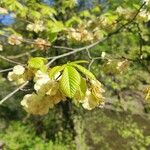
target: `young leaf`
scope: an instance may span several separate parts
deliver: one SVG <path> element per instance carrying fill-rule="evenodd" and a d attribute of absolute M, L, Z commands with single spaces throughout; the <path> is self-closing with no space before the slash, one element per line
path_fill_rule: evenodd
<path fill-rule="evenodd" d="M 80 85 L 81 78 L 80 75 L 77 70 L 73 67 L 69 65 L 67 65 L 64 70 L 62 76 L 62 77 L 60 81 L 60 87 L 62 91 L 67 97 L 72 98 L 74 96 Z"/>
<path fill-rule="evenodd" d="M 71 62 L 68 64 L 73 64 L 86 63 L 90 63 L 88 61 L 84 60 L 79 60 Z"/>
<path fill-rule="evenodd" d="M 81 102 L 84 98 L 87 90 L 87 86 L 86 81 L 85 79 L 81 77 L 80 87 L 79 88 L 76 92 L 73 98 L 73 102 L 77 105 L 80 104 L 77 102 Z"/>
<path fill-rule="evenodd" d="M 57 73 L 63 71 L 63 70 L 65 67 L 65 65 L 61 66 L 56 66 L 51 69 L 50 69 L 49 73 L 49 77 L 52 78 L 54 78 Z"/>
<path fill-rule="evenodd" d="M 57 33 L 54 33 L 48 32 L 49 40 L 51 43 L 55 41 L 57 38 Z"/>
<path fill-rule="evenodd" d="M 42 68 L 45 64 L 46 63 L 46 59 L 45 59 L 42 57 L 33 57 L 35 58 L 30 58 L 28 62 L 29 67 L 38 69 Z"/>
<path fill-rule="evenodd" d="M 61 31 L 65 29 L 65 28 L 62 22 L 60 21 L 55 21 L 54 25 L 53 23 L 53 28 L 51 28 L 51 32 L 54 33 L 60 32 Z"/>
<path fill-rule="evenodd" d="M 80 87 L 82 93 L 85 97 L 85 95 L 87 88 L 86 80 L 83 78 L 81 78 Z"/>
<path fill-rule="evenodd" d="M 88 70 L 84 67 L 80 65 L 76 64 L 72 64 L 72 66 L 76 67 L 77 69 L 90 79 L 95 79 L 95 76 Z"/>

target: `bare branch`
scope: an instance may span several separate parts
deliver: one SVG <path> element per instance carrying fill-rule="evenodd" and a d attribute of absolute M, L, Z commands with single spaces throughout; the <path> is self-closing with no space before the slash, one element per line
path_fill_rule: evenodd
<path fill-rule="evenodd" d="M 59 55 L 52 58 L 53 57 L 47 58 L 49 59 L 53 59 L 53 61 L 51 62 L 51 60 L 47 65 L 48 67 L 51 63 L 52 64 L 52 62 L 53 62 L 58 59 L 71 55 L 79 52 L 83 50 L 92 48 L 98 44 L 103 42 L 110 37 L 106 37 L 92 44 L 81 48 L 77 48 L 72 51 L 70 51 L 70 52 Z"/>
<path fill-rule="evenodd" d="M 12 59 L 20 58 L 26 56 L 28 56 L 32 53 L 37 51 L 37 49 L 33 49 L 33 50 L 17 55 L 13 56 L 7 56 L 7 58 Z"/>
<path fill-rule="evenodd" d="M 22 65 L 24 65 L 19 62 L 14 61 L 5 57 L 1 55 L 0 54 L 0 58 L 6 61 L 14 64 Z"/>
<path fill-rule="evenodd" d="M 29 82 L 28 80 L 27 82 L 26 82 L 19 87 L 15 90 L 9 94 L 0 101 L 0 105 L 2 105 L 5 101 L 11 97 L 21 89 L 25 87 Z"/>
<path fill-rule="evenodd" d="M 6 69 L 0 70 L 0 74 L 1 73 L 7 72 L 13 70 L 13 68 L 10 68 Z"/>

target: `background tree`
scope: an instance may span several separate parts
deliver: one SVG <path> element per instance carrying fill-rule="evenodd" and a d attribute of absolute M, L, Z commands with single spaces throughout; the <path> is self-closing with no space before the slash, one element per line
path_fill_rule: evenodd
<path fill-rule="evenodd" d="M 8 116 L 15 112 L 14 117 L 20 119 L 25 115 L 20 106 L 20 100 L 24 96 L 21 105 L 29 114 L 42 115 L 48 114 L 44 117 L 28 115 L 26 123 L 31 122 L 35 127 L 36 133 L 40 135 L 44 134 L 44 140 L 49 139 L 63 143 L 72 149 L 76 148 L 81 149 L 88 149 L 81 143 L 87 135 L 83 135 L 84 131 L 83 124 L 89 121 L 85 119 L 81 124 L 82 117 L 85 118 L 88 113 L 79 106 L 89 110 L 97 108 L 95 113 L 100 113 L 104 115 L 103 110 L 100 111 L 100 107 L 117 111 L 130 111 L 135 114 L 139 114 L 148 117 L 149 103 L 144 100 L 145 94 L 148 101 L 150 92 L 148 87 L 150 82 L 149 77 L 150 70 L 149 65 L 149 29 L 147 24 L 150 18 L 150 2 L 147 0 L 143 1 L 137 0 L 131 1 L 118 1 L 114 0 L 108 1 L 82 1 L 68 0 L 62 1 L 58 0 L 54 1 L 20 0 L 0 0 L 0 21 L 1 25 L 0 34 L 0 45 L 1 53 L 0 57 L 3 61 L 0 62 L 1 71 L 1 84 L 4 92 L 1 92 L 1 102 L 2 116 Z M 141 147 L 147 148 L 149 145 L 149 138 L 143 135 L 142 130 L 139 130 L 135 139 L 140 137 L 140 144 L 134 142 L 128 145 L 133 149 Z M 128 122 L 131 131 L 124 132 L 126 127 L 121 127 L 116 131 L 124 138 L 130 138 L 130 134 L 134 133 L 137 125 L 131 127 L 132 121 Z M 105 119 L 92 119 L 98 122 L 105 122 L 106 116 Z M 7 76 L 10 81 L 14 81 L 12 85 L 8 85 Z M 19 85 L 12 93 L 11 91 L 14 85 Z M 104 150 L 110 145 L 104 144 Z M 100 143 L 104 143 L 105 139 L 101 139 Z M 111 130 L 116 125 L 111 125 Z M 19 94 L 15 98 L 13 94 Z"/>

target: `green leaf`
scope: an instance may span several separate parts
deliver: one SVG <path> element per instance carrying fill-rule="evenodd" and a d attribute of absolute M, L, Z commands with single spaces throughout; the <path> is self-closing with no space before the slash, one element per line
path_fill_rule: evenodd
<path fill-rule="evenodd" d="M 72 64 L 72 66 L 76 67 L 77 69 L 90 79 L 95 79 L 95 76 L 88 70 L 84 67 L 80 65 L 76 64 Z"/>
<path fill-rule="evenodd" d="M 72 98 L 73 98 L 73 97 L 78 89 L 79 89 L 80 85 L 81 78 L 80 75 L 77 70 L 73 67 L 69 65 L 67 65 L 64 70 L 62 76 L 61 80 L 60 81 L 60 87 L 62 91 L 67 97 Z"/>
<path fill-rule="evenodd" d="M 94 7 L 91 11 L 93 13 L 98 14 L 102 11 L 101 10 L 99 6 Z"/>
<path fill-rule="evenodd" d="M 86 80 L 83 78 L 81 78 L 80 87 L 81 93 L 82 91 L 82 93 L 84 97 L 87 90 L 87 87 Z"/>
<path fill-rule="evenodd" d="M 47 61 L 45 58 L 41 57 L 33 57 L 35 58 L 30 58 L 28 62 L 29 67 L 39 69 L 43 67 Z"/>
<path fill-rule="evenodd" d="M 50 69 L 49 73 L 49 77 L 52 78 L 54 78 L 57 73 L 63 71 L 65 67 L 65 65 L 61 66 L 56 66 Z"/>
<path fill-rule="evenodd" d="M 9 27 L 7 28 L 3 28 L 3 30 L 7 32 L 11 32 L 13 34 L 17 34 L 17 32 L 13 29 Z"/>
<path fill-rule="evenodd" d="M 50 42 L 54 42 L 57 38 L 57 33 L 49 33 L 49 40 Z"/>
<path fill-rule="evenodd" d="M 52 29 L 51 27 L 51 32 L 54 33 L 60 32 L 60 31 L 64 30 L 64 26 L 62 22 L 58 21 L 56 21 L 53 25 Z"/>
<path fill-rule="evenodd" d="M 88 10 L 83 10 L 85 11 L 80 12 L 80 16 L 83 17 L 89 17 L 90 18 L 92 16 Z"/>
<path fill-rule="evenodd" d="M 81 77 L 80 87 L 79 88 L 73 98 L 73 102 L 77 105 L 78 105 L 80 101 L 84 100 L 85 95 L 87 90 L 87 86 L 86 81 L 85 79 Z"/>
<path fill-rule="evenodd" d="M 72 64 L 85 63 L 90 63 L 88 61 L 84 60 L 79 60 L 71 62 L 68 64 Z"/>
<path fill-rule="evenodd" d="M 76 24 L 81 24 L 82 20 L 78 17 L 76 16 L 74 16 L 65 23 L 66 27 L 71 27 Z"/>
<path fill-rule="evenodd" d="M 5 32 L 1 30 L 0 31 L 0 35 L 4 35 Z"/>
<path fill-rule="evenodd" d="M 30 12 L 29 17 L 34 19 L 35 20 L 40 20 L 41 16 L 41 13 L 37 11 L 31 10 L 31 14 Z"/>
<path fill-rule="evenodd" d="M 45 73 L 47 73 L 47 69 L 48 69 L 46 65 L 44 65 L 42 66 L 38 69 Z"/>

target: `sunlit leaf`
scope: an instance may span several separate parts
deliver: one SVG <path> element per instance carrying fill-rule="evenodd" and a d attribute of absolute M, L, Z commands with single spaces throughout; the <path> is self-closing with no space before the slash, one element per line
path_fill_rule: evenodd
<path fill-rule="evenodd" d="M 67 97 L 72 98 L 74 96 L 80 85 L 81 78 L 79 73 L 78 72 L 74 67 L 67 65 L 64 70 L 62 76 L 61 80 L 60 81 L 60 86 L 62 91 Z"/>
<path fill-rule="evenodd" d="M 90 63 L 88 61 L 84 60 L 76 60 L 78 61 L 74 61 L 69 64 L 73 64 L 86 63 Z"/>
<path fill-rule="evenodd" d="M 62 71 L 65 67 L 65 65 L 61 66 L 56 66 L 50 69 L 49 73 L 49 77 L 52 78 L 54 78 L 57 73 Z"/>
<path fill-rule="evenodd" d="M 41 57 L 33 57 L 35 58 L 30 58 L 28 62 L 29 67 L 38 69 L 44 66 L 47 60 L 45 58 Z"/>
<path fill-rule="evenodd" d="M 76 64 L 71 64 L 75 67 L 86 76 L 90 79 L 95 79 L 95 76 L 88 70 L 84 67 L 80 65 Z"/>

